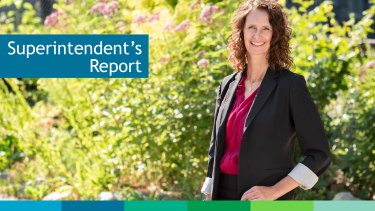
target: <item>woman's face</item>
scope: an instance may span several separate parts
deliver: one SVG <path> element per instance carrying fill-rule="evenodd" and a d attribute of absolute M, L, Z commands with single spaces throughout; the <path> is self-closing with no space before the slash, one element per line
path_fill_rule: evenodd
<path fill-rule="evenodd" d="M 272 38 L 272 27 L 269 21 L 268 14 L 265 10 L 254 9 L 247 15 L 243 31 L 244 35 L 244 40 L 246 49 L 248 54 L 253 55 L 261 55 L 266 53 L 270 47 L 270 43 Z"/>

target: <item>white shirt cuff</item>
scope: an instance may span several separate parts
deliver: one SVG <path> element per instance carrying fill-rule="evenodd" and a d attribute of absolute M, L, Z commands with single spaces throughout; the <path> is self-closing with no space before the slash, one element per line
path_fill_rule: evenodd
<path fill-rule="evenodd" d="M 201 192 L 207 195 L 207 194 L 211 194 L 211 184 L 212 178 L 206 177 L 206 179 L 201 190 Z"/>
<path fill-rule="evenodd" d="M 292 177 L 292 178 L 301 185 L 298 186 L 305 190 L 310 189 L 316 184 L 318 180 L 318 176 L 306 166 L 304 164 L 300 163 L 298 163 L 295 167 L 288 175 Z"/>

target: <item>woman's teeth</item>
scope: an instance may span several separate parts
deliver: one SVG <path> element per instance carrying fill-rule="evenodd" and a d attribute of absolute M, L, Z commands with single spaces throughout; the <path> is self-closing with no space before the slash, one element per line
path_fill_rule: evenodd
<path fill-rule="evenodd" d="M 260 46 L 266 43 L 262 42 L 264 43 L 261 43 L 251 42 L 251 44 L 258 46 Z"/>

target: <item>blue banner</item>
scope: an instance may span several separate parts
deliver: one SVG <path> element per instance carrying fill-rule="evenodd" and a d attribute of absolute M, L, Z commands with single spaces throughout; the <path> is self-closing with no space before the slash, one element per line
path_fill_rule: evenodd
<path fill-rule="evenodd" d="M 0 35 L 0 56 L 1 60 L 0 71 L 0 78 L 148 78 L 149 58 L 149 35 Z"/>

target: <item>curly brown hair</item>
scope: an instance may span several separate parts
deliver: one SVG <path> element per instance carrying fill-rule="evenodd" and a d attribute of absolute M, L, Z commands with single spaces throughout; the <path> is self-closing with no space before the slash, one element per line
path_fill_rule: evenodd
<path fill-rule="evenodd" d="M 236 10 L 233 17 L 230 22 L 233 29 L 230 37 L 228 46 L 229 50 L 228 57 L 230 62 L 230 66 L 238 72 L 243 70 L 246 66 L 248 60 L 246 54 L 246 49 L 244 41 L 244 35 L 243 30 L 247 15 L 254 9 L 258 9 L 266 11 L 269 16 L 269 21 L 273 30 L 272 41 L 271 39 L 270 47 L 267 53 L 269 66 L 273 71 L 278 72 L 284 69 L 289 69 L 295 66 L 290 55 L 291 51 L 291 47 L 289 46 L 289 42 L 292 38 L 292 30 L 287 15 L 276 1 L 272 0 L 248 0 L 240 4 L 240 5 Z"/>

